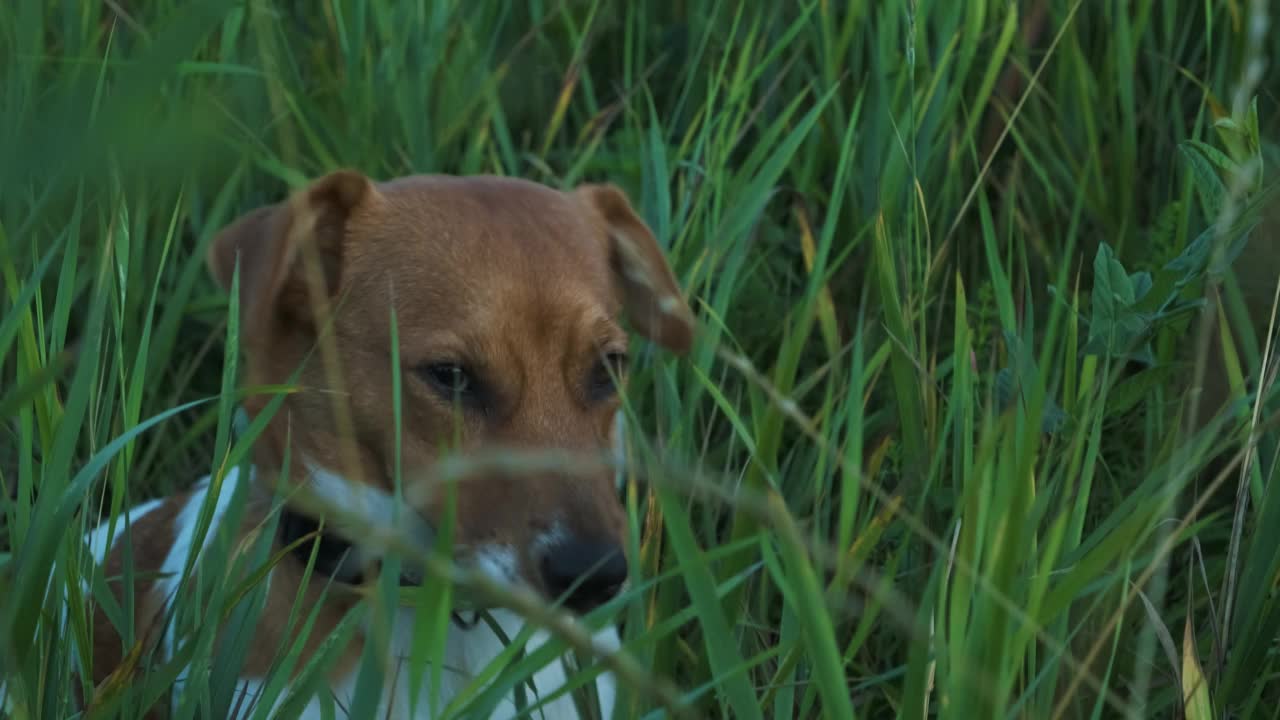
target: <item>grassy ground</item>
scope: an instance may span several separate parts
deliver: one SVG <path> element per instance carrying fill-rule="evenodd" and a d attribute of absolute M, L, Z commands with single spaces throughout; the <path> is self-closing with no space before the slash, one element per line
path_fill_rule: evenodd
<path fill-rule="evenodd" d="M 321 173 L 346 165 L 383 178 L 414 171 L 503 172 L 562 186 L 604 178 L 626 187 L 665 247 L 703 325 L 694 354 L 683 361 L 640 352 L 627 395 L 638 418 L 627 498 L 642 563 L 619 612 L 635 671 L 625 676 L 631 718 L 676 699 L 701 717 L 1172 718 L 1193 718 L 1279 715 L 1280 491 L 1273 485 L 1280 439 L 1256 389 L 1270 389 L 1269 316 L 1280 260 L 1280 208 L 1273 180 L 1280 155 L 1280 18 L 1265 0 L 952 0 L 626 3 L 597 1 L 65 2 L 10 0 L 0 6 L 0 469 L 0 666 L 18 717 L 70 718 L 76 678 L 61 670 L 89 615 L 78 605 L 62 627 L 47 596 L 87 572 L 75 539 L 125 503 L 187 486 L 231 447 L 226 300 L 205 274 L 202 248 L 223 222 Z M 163 666 L 98 689 L 96 715 L 130 716 L 171 686 Z M 190 650 L 216 680 L 234 670 L 235 653 L 212 655 L 204 633 Z M 232 621 L 238 594 L 214 589 L 203 601 Z M 220 702 L 214 689 L 185 694 L 184 717 Z"/>

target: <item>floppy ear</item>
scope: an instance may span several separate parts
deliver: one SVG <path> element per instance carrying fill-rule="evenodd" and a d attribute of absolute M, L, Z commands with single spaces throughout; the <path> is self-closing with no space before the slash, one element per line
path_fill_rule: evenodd
<path fill-rule="evenodd" d="M 621 294 L 624 310 L 633 326 L 643 335 L 669 350 L 679 354 L 687 353 L 692 345 L 695 323 L 691 312 L 651 231 L 636 214 L 625 194 L 613 184 L 584 184 L 575 191 L 589 203 L 604 220 L 609 240 L 610 263 Z"/>
<path fill-rule="evenodd" d="M 327 311 L 327 303 L 338 291 L 342 277 L 344 235 L 354 210 L 378 194 L 369 178 L 355 171 L 343 170 L 325 176 L 282 203 L 252 210 L 219 232 L 212 242 L 207 259 L 213 277 L 225 289 L 229 289 L 237 263 L 240 269 L 240 295 L 241 333 L 246 344 L 260 344 L 277 331 L 292 329 L 314 330 L 321 315 Z"/>

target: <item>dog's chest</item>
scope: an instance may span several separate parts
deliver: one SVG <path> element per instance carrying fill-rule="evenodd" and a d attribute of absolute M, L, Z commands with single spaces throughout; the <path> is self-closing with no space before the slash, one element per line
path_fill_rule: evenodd
<path fill-rule="evenodd" d="M 470 711 L 455 715 L 450 706 L 461 694 L 473 699 L 510 659 L 497 660 L 507 650 L 504 640 L 487 621 L 448 624 L 441 658 L 426 660 L 426 671 L 411 666 L 412 649 L 417 635 L 415 622 L 430 622 L 410 608 L 399 609 L 389 625 L 367 618 L 364 634 L 367 639 L 385 638 L 387 652 L 382 656 L 387 658 L 376 718 L 422 720 L 444 716 L 475 717 Z M 567 720 L 580 717 L 570 694 L 560 692 L 568 679 L 563 663 L 557 658 L 540 667 L 522 686 L 522 692 L 508 692 L 487 717 L 495 718 L 522 717 L 549 720 Z M 194 527 L 209 489 L 206 482 L 200 483 L 175 516 L 173 544 L 160 572 L 166 578 L 158 582 L 159 594 L 171 602 L 176 590 L 176 579 L 193 544 Z M 359 662 L 345 675 L 333 680 L 308 703 L 299 718 L 351 718 L 360 678 Z M 242 677 L 237 684 L 230 715 L 238 719 L 258 716 L 267 681 L 257 677 Z M 524 620 L 509 611 L 493 611 L 489 615 L 508 642 L 519 638 Z M 210 534 L 221 526 L 227 502 L 241 478 L 232 472 L 216 503 L 209 527 Z M 614 680 L 604 673 L 596 679 L 596 691 L 604 717 L 610 717 L 615 699 Z M 98 528 L 87 537 L 96 561 L 101 562 L 110 548 L 104 528 Z M 615 628 L 607 627 L 595 636 L 596 644 L 608 651 L 616 651 L 621 645 Z M 160 503 L 151 501 L 127 512 L 135 524 L 156 510 Z M 167 658 L 175 655 L 177 640 L 168 629 L 163 634 L 161 653 Z M 525 654 L 533 653 L 550 638 L 544 632 L 535 632 L 523 649 Z M 292 688 L 286 687 L 274 695 L 273 710 L 286 703 Z M 269 574 L 268 592 L 286 592 L 291 598 L 297 589 L 279 586 Z M 177 686 L 189 683 L 189 673 L 180 672 Z M 558 693 L 558 697 L 542 702 L 547 696 Z M 521 714 L 520 705 L 526 708 L 536 707 Z M 379 626 L 387 628 L 385 633 L 376 631 Z M 482 687 L 473 693 L 473 685 Z"/>
<path fill-rule="evenodd" d="M 406 720 L 426 720 L 448 714 L 462 706 L 449 707 L 462 696 L 475 697 L 474 679 L 498 669 L 494 662 L 505 650 L 503 642 L 485 622 L 465 628 L 454 624 L 450 627 L 439 669 L 429 666 L 419 675 L 411 666 L 411 648 L 415 632 L 413 610 L 401 610 L 391 627 L 389 660 L 376 717 Z M 523 707 L 530 708 L 522 716 L 513 692 L 506 695 L 488 717 L 494 718 L 521 717 L 566 720 L 580 717 L 567 692 L 547 701 L 543 700 L 561 689 L 567 680 L 562 663 L 555 661 L 539 669 L 522 687 Z M 330 685 L 335 717 L 346 718 L 357 693 L 360 671 L 358 666 Z M 517 616 L 503 611 L 490 614 L 508 638 L 515 638 L 520 631 L 521 621 Z M 597 692 L 606 718 L 611 713 L 614 693 L 611 679 L 597 680 Z M 327 718 L 324 707 L 326 701 L 317 697 L 307 706 L 302 718 Z M 549 638 L 543 633 L 536 633 L 525 648 L 532 653 Z M 597 640 L 616 647 L 617 634 L 611 629 L 601 633 Z M 435 690 L 431 684 L 438 678 L 440 685 Z M 471 716 L 464 712 L 459 717 Z"/>

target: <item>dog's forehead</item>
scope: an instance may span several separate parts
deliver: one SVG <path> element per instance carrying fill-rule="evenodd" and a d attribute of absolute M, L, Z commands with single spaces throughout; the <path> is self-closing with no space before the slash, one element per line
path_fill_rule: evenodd
<path fill-rule="evenodd" d="M 379 185 L 381 200 L 370 205 L 360 231 L 374 240 L 369 249 L 379 255 L 376 262 L 385 263 L 392 258 L 411 267 L 428 266 L 445 273 L 460 273 L 470 280 L 496 274 L 535 273 L 547 277 L 565 269 L 577 277 L 593 276 L 603 279 L 608 270 L 607 236 L 601 218 L 577 196 L 529 181 L 497 177 L 411 176 Z"/>
<path fill-rule="evenodd" d="M 399 307 L 412 316 L 417 302 L 436 310 L 444 304 L 471 315 L 498 308 L 505 314 L 517 308 L 525 312 L 561 308 L 585 317 L 616 314 L 619 306 L 610 271 L 607 235 L 602 219 L 577 196 L 528 181 L 495 177 L 413 176 L 379 184 L 380 199 L 357 218 L 347 250 L 352 282 L 365 287 L 391 280 Z"/>
<path fill-rule="evenodd" d="M 401 238 L 414 241 L 403 246 L 411 253 L 463 254 L 469 257 L 488 256 L 499 259 L 505 256 L 531 261 L 564 262 L 597 262 L 606 260 L 607 241 L 601 219 L 579 197 L 522 179 L 495 177 L 414 176 L 381 184 L 383 201 L 373 208 L 374 214 Z"/>

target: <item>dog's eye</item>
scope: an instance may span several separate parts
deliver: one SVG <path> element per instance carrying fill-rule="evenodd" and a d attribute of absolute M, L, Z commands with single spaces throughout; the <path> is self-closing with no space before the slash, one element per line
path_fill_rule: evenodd
<path fill-rule="evenodd" d="M 593 400 L 603 400 L 615 394 L 617 389 L 616 383 L 621 379 L 627 368 L 627 357 L 624 353 L 614 352 L 606 354 L 593 367 L 589 381 L 588 391 L 590 396 Z"/>
<path fill-rule="evenodd" d="M 436 363 L 425 365 L 419 370 L 419 374 L 430 384 L 440 392 L 451 398 L 470 395 L 474 390 L 474 381 L 471 375 L 466 369 L 459 365 L 451 363 Z"/>

